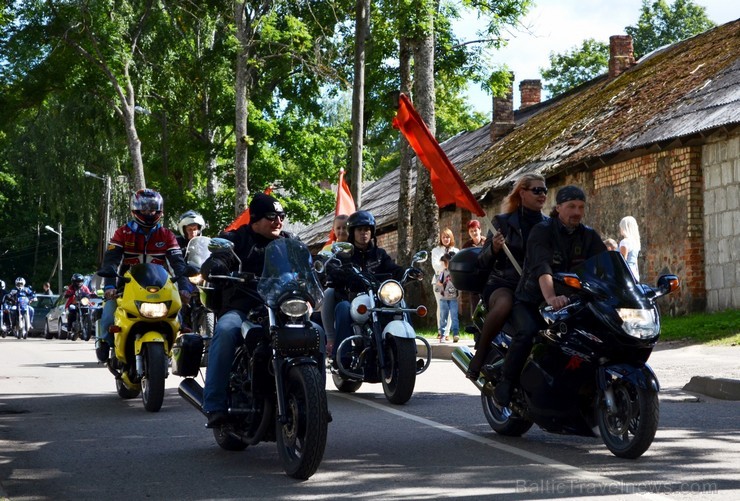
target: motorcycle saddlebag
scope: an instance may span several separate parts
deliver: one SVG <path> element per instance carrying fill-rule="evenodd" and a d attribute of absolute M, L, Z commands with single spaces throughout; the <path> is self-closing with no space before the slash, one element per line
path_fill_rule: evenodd
<path fill-rule="evenodd" d="M 483 289 L 488 278 L 488 273 L 478 267 L 477 260 L 482 248 L 480 247 L 471 247 L 463 249 L 455 254 L 450 261 L 448 267 L 452 283 L 456 289 L 464 291 L 480 293 Z"/>
<path fill-rule="evenodd" d="M 198 375 L 204 345 L 203 338 L 197 334 L 183 334 L 176 339 L 173 346 L 172 353 L 172 374 L 183 377 L 192 377 Z"/>

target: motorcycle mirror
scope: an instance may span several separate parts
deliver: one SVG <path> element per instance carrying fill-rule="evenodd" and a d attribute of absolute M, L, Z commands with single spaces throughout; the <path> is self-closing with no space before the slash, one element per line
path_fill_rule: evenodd
<path fill-rule="evenodd" d="M 413 256 L 412 263 L 421 263 L 427 261 L 428 257 L 428 252 L 424 250 L 418 252 Z"/>
<path fill-rule="evenodd" d="M 354 245 L 348 242 L 337 242 L 333 244 L 331 249 L 333 254 L 342 254 L 348 256 L 352 256 L 354 249 Z"/>
<path fill-rule="evenodd" d="M 680 285 L 679 278 L 675 275 L 663 275 L 658 278 L 657 284 L 657 288 L 658 290 L 656 296 L 657 297 L 673 292 L 679 289 Z"/>

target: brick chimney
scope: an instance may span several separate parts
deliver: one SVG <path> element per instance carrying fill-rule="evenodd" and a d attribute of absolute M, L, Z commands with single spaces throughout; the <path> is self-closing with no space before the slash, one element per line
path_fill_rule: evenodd
<path fill-rule="evenodd" d="M 612 78 L 618 76 L 635 64 L 635 60 L 633 52 L 633 45 L 631 36 L 627 35 L 615 35 L 610 37 L 609 77 Z"/>
<path fill-rule="evenodd" d="M 496 141 L 507 134 L 514 129 L 515 123 L 514 119 L 513 96 L 513 84 L 510 84 L 504 98 L 493 97 L 493 118 L 490 133 L 492 141 Z M 514 79 L 512 73 L 511 78 L 512 83 Z"/>
<path fill-rule="evenodd" d="M 521 99 L 520 110 L 524 109 L 537 104 L 541 103 L 541 91 L 542 87 L 541 80 L 537 79 L 533 80 L 525 80 L 521 81 L 519 87 Z"/>

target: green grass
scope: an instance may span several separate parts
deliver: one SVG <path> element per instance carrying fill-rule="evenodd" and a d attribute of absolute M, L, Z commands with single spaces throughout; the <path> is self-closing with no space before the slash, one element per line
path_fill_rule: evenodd
<path fill-rule="evenodd" d="M 679 317 L 661 317 L 661 334 L 660 341 L 677 341 L 695 344 L 703 344 L 717 346 L 729 346 L 740 345 L 740 310 L 727 310 L 722 312 L 712 313 L 700 313 Z M 426 338 L 436 340 L 437 332 L 433 329 L 420 329 L 418 334 Z M 461 339 L 473 339 L 472 335 L 460 332 Z"/>
<path fill-rule="evenodd" d="M 678 317 L 662 317 L 661 322 L 661 341 L 681 341 L 698 344 L 703 344 L 719 346 L 730 346 L 740 344 L 740 310 L 727 310 L 722 312 L 712 313 L 701 313 Z"/>

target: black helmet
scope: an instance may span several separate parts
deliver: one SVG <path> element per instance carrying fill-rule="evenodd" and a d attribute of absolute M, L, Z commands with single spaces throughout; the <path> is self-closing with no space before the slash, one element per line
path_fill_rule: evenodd
<path fill-rule="evenodd" d="M 371 229 L 371 239 L 375 239 L 375 232 L 376 224 L 374 216 L 368 211 L 360 210 L 350 215 L 347 221 L 347 227 L 349 235 L 348 240 L 349 242 L 354 244 L 354 228 L 362 226 L 369 226 Z"/>
<path fill-rule="evenodd" d="M 199 226 L 199 230 L 204 230 L 207 226 L 203 217 L 198 213 L 192 210 L 189 210 L 182 214 L 179 219 L 178 224 L 178 228 L 181 235 L 185 238 L 187 238 L 185 227 L 195 223 Z"/>
<path fill-rule="evenodd" d="M 161 196 L 157 191 L 149 189 L 138 190 L 131 198 L 130 207 L 132 215 L 137 222 L 142 226 L 146 228 L 153 227 L 161 218 L 163 214 L 163 200 Z M 145 214 L 141 211 L 155 211 L 154 214 Z"/>
<path fill-rule="evenodd" d="M 72 284 L 77 286 L 78 287 L 84 282 L 84 278 L 82 274 L 76 273 L 72 275 L 71 282 Z"/>

